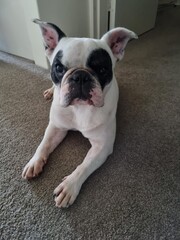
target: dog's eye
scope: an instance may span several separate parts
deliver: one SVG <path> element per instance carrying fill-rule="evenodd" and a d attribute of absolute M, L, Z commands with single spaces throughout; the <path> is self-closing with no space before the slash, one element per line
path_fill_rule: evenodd
<path fill-rule="evenodd" d="M 56 66 L 55 67 L 57 72 L 60 73 L 64 73 L 64 69 L 63 66 L 59 65 L 61 64 L 56 64 Z"/>

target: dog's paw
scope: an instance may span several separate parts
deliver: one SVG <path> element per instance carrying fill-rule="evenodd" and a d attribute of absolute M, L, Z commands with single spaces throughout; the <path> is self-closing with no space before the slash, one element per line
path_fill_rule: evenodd
<path fill-rule="evenodd" d="M 79 186 L 78 182 L 70 177 L 72 176 L 68 176 L 64 178 L 63 181 L 54 191 L 56 206 L 61 208 L 66 208 L 73 204 L 76 198 L 79 193 L 81 186 Z"/>
<path fill-rule="evenodd" d="M 39 175 L 39 173 L 41 173 L 46 162 L 44 159 L 39 159 L 37 160 L 31 159 L 26 165 L 24 168 L 23 172 L 22 173 L 22 178 L 26 179 L 30 179 L 35 177 Z"/>
<path fill-rule="evenodd" d="M 51 100 L 53 96 L 53 87 L 50 88 L 45 91 L 44 91 L 43 95 L 46 100 Z"/>

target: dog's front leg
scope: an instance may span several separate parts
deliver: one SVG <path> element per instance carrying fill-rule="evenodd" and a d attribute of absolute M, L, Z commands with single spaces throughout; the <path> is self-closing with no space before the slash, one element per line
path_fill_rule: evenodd
<path fill-rule="evenodd" d="M 53 98 L 54 86 L 54 84 L 52 87 L 48 89 L 43 92 L 43 95 L 46 100 L 51 100 Z"/>
<path fill-rule="evenodd" d="M 95 140 L 89 139 L 91 143 L 92 147 L 91 148 L 87 154 L 83 162 L 68 176 L 63 179 L 63 181 L 54 191 L 56 206 L 59 207 L 67 207 L 73 203 L 78 195 L 82 185 L 87 178 L 98 168 L 102 165 L 109 155 L 112 153 L 115 136 L 115 127 L 108 136 L 108 133 L 105 137 L 104 133 L 102 139 Z"/>
<path fill-rule="evenodd" d="M 67 131 L 57 128 L 50 122 L 45 132 L 45 133 L 44 137 L 41 143 L 37 149 L 34 155 L 30 161 L 28 162 L 24 168 L 22 175 L 23 178 L 26 179 L 30 179 L 37 176 L 40 172 L 42 172 L 43 167 L 47 161 L 49 154 L 56 148 L 59 143 L 63 140 L 67 133 Z"/>

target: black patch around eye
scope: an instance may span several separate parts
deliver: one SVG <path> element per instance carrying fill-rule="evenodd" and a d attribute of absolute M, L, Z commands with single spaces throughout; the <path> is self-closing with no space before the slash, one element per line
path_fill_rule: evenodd
<path fill-rule="evenodd" d="M 112 71 L 112 62 L 110 57 L 107 51 L 101 48 L 100 48 L 93 51 L 88 58 L 87 61 L 86 65 L 94 72 L 98 79 L 102 88 L 103 90 L 106 84 L 107 85 L 112 79 L 113 74 Z"/>
<path fill-rule="evenodd" d="M 61 49 L 56 55 L 53 61 L 53 63 L 51 69 L 51 75 L 52 81 L 56 84 L 62 83 L 61 82 L 61 81 L 63 77 L 67 70 L 67 69 L 61 62 L 63 55 L 63 53 Z"/>

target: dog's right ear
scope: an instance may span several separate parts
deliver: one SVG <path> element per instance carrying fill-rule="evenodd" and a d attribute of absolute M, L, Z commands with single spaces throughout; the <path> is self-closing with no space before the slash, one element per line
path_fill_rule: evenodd
<path fill-rule="evenodd" d="M 52 54 L 54 50 L 58 44 L 59 41 L 64 37 L 66 37 L 66 35 L 55 25 L 51 23 L 44 22 L 38 19 L 33 19 L 33 22 L 39 24 L 41 30 L 44 43 L 44 45 L 47 57 L 49 58 Z"/>

